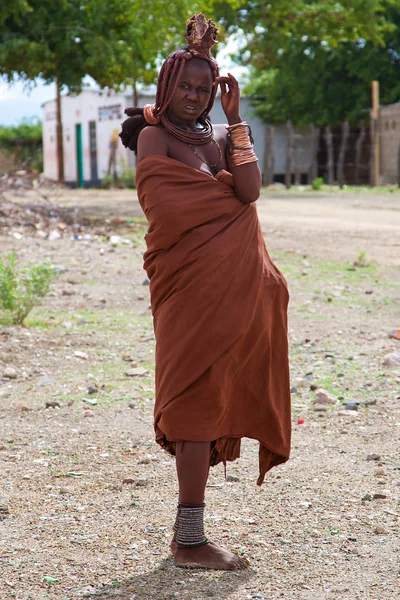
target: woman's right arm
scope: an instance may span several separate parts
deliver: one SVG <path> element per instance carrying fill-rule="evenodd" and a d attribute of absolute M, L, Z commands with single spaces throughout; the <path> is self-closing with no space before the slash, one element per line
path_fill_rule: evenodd
<path fill-rule="evenodd" d="M 168 147 L 167 138 L 163 129 L 157 126 L 147 126 L 139 133 L 137 148 L 137 155 L 138 163 L 145 155 L 155 155 L 168 156 Z"/>

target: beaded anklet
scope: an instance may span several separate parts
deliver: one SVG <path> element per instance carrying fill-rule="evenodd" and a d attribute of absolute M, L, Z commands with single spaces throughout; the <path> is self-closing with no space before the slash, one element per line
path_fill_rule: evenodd
<path fill-rule="evenodd" d="M 204 533 L 204 512 L 205 504 L 196 505 L 184 504 L 179 503 L 179 506 L 177 518 L 177 530 L 176 541 L 178 547 L 194 547 L 209 543 Z"/>

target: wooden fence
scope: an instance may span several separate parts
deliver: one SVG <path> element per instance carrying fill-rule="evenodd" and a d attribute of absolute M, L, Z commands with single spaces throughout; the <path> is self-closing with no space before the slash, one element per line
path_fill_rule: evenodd
<path fill-rule="evenodd" d="M 284 141 L 284 172 L 277 172 L 276 168 L 277 158 L 277 128 L 270 126 L 266 126 L 263 165 L 264 182 L 266 186 L 276 181 L 282 181 L 287 188 L 304 183 L 310 184 L 318 177 L 322 177 L 328 185 L 336 184 L 341 187 L 351 184 L 374 184 L 374 179 L 376 138 L 379 134 L 377 123 L 373 121 L 370 127 L 363 123 L 358 127 L 353 127 L 347 122 L 336 128 L 329 127 L 319 128 L 313 125 L 297 130 L 289 120 L 285 126 Z M 302 155 L 302 161 L 298 160 L 300 151 Z M 283 136 L 281 126 L 278 133 Z"/>

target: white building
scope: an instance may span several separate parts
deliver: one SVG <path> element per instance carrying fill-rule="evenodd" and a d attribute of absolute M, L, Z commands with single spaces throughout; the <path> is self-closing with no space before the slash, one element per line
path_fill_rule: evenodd
<path fill-rule="evenodd" d="M 75 96 L 61 96 L 62 114 L 64 161 L 64 178 L 66 183 L 73 186 L 97 186 L 108 172 L 110 157 L 110 141 L 121 131 L 121 123 L 126 117 L 123 109 L 132 106 L 132 96 L 93 90 L 86 90 Z M 56 120 L 56 99 L 43 103 L 43 138 L 44 174 L 47 179 L 58 180 Z M 255 143 L 255 150 L 258 157 L 261 170 L 264 168 L 265 124 L 253 114 L 249 98 L 241 97 L 241 115 L 251 126 Z M 282 180 L 286 165 L 287 129 L 283 126 L 276 128 L 274 144 L 276 179 Z M 120 141 L 117 146 L 116 161 L 118 174 L 126 165 L 135 166 L 135 156 L 133 152 L 124 148 Z M 308 172 L 311 157 L 307 142 L 298 146 L 299 171 L 304 174 Z M 226 120 L 218 96 L 211 112 L 211 120 L 215 123 L 224 123 Z M 156 101 L 154 95 L 140 95 L 139 106 Z"/>

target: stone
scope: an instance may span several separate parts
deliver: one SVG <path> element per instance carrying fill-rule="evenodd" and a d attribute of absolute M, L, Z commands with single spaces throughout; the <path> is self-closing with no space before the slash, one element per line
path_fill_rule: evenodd
<path fill-rule="evenodd" d="M 143 367 L 135 367 L 137 368 L 132 368 L 127 370 L 125 373 L 125 375 L 129 377 L 142 376 L 143 376 L 150 372 L 149 371 Z"/>
<path fill-rule="evenodd" d="M 383 363 L 385 366 L 394 367 L 400 367 L 400 352 L 394 352 L 387 354 L 384 358 Z"/>
<path fill-rule="evenodd" d="M 349 417 L 350 417 L 354 418 L 358 416 L 358 412 L 357 411 L 349 410 L 339 410 L 337 414 L 340 416 Z"/>
<path fill-rule="evenodd" d="M 315 395 L 314 404 L 316 404 L 331 405 L 336 403 L 336 400 L 330 396 L 328 392 L 321 388 L 317 390 Z"/>
<path fill-rule="evenodd" d="M 18 373 L 16 369 L 12 367 L 9 366 L 5 368 L 3 372 L 3 376 L 4 378 L 13 379 L 17 379 L 18 375 Z"/>
<path fill-rule="evenodd" d="M 67 282 L 72 285 L 77 285 L 82 283 L 85 281 L 84 277 L 83 277 L 78 276 L 72 275 L 67 278 Z"/>
<path fill-rule="evenodd" d="M 140 478 L 135 481 L 135 485 L 138 487 L 144 487 L 148 485 L 149 481 L 147 478 Z"/>
<path fill-rule="evenodd" d="M 122 484 L 133 484 L 135 483 L 135 479 L 131 478 L 124 478 L 122 482 Z"/>
<path fill-rule="evenodd" d="M 387 534 L 387 531 L 383 525 L 378 524 L 375 528 L 374 531 L 375 534 L 378 535 L 383 535 Z"/>
<path fill-rule="evenodd" d="M 373 498 L 371 494 L 368 493 L 366 494 L 362 497 L 362 501 L 366 502 L 368 501 L 372 501 Z"/>
<path fill-rule="evenodd" d="M 314 404 L 313 409 L 316 412 L 327 412 L 328 410 L 327 406 L 324 404 Z"/>
<path fill-rule="evenodd" d="M 5 497 L 1 496 L 0 497 L 0 519 L 4 517 L 9 514 L 9 509 Z"/>
<path fill-rule="evenodd" d="M 48 237 L 49 241 L 55 241 L 61 238 L 62 237 L 60 233 L 57 229 L 51 230 Z"/>
<path fill-rule="evenodd" d="M 83 397 L 85 398 L 82 398 L 82 401 L 92 406 L 98 405 L 97 404 L 97 399 L 93 399 L 87 398 Z"/>
<path fill-rule="evenodd" d="M 136 408 L 136 403 L 132 401 L 131 400 L 128 404 L 128 406 L 131 410 L 132 409 Z"/>
<path fill-rule="evenodd" d="M 373 494 L 373 500 L 386 499 L 387 497 L 387 495 L 383 493 L 378 493 L 380 492 Z"/>
<path fill-rule="evenodd" d="M 60 404 L 56 401 L 47 401 L 45 404 L 45 408 L 60 408 Z"/>
<path fill-rule="evenodd" d="M 362 403 L 366 406 L 372 406 L 377 404 L 377 402 L 376 398 L 371 398 L 367 399 Z"/>
<path fill-rule="evenodd" d="M 150 457 L 146 456 L 142 456 L 138 461 L 138 463 L 139 465 L 144 464 L 150 464 L 151 460 Z"/>
<path fill-rule="evenodd" d="M 89 358 L 88 354 L 84 353 L 86 352 L 78 351 L 74 351 L 74 356 L 81 358 L 85 360 Z"/>
<path fill-rule="evenodd" d="M 97 388 L 93 386 L 89 386 L 87 392 L 89 395 L 96 394 L 98 393 L 98 389 Z"/>
<path fill-rule="evenodd" d="M 375 476 L 377 477 L 381 477 L 385 476 L 385 472 L 384 469 L 377 469 L 375 472 Z"/>
<path fill-rule="evenodd" d="M 236 482 L 240 481 L 240 478 L 236 475 L 227 475 L 226 477 L 226 481 L 229 482 Z"/>
<path fill-rule="evenodd" d="M 86 409 L 85 408 L 83 417 L 93 418 L 95 415 L 94 411 L 90 409 Z"/>
<path fill-rule="evenodd" d="M 379 461 L 381 458 L 382 457 L 378 454 L 373 453 L 368 455 L 367 456 L 367 461 Z"/>
<path fill-rule="evenodd" d="M 62 289 L 61 294 L 63 296 L 71 296 L 76 294 L 76 291 L 73 289 L 69 287 L 67 287 Z"/>
<path fill-rule="evenodd" d="M 346 402 L 348 403 L 344 403 L 345 409 L 346 410 L 354 411 L 358 411 L 358 409 L 359 403 L 357 402 Z"/>

